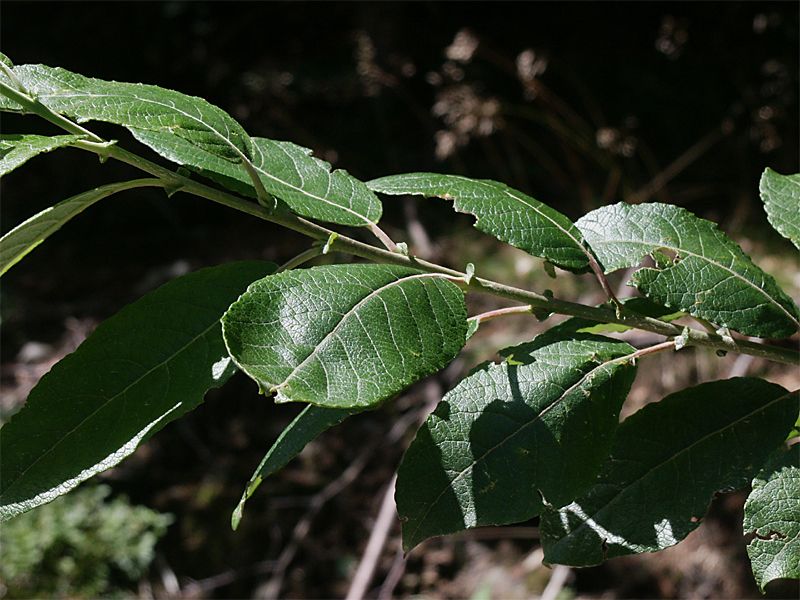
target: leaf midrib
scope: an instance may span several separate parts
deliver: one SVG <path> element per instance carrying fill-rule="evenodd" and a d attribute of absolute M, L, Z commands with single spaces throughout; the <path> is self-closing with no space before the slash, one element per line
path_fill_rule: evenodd
<path fill-rule="evenodd" d="M 179 348 L 162 362 L 156 364 L 120 391 L 110 397 L 71 429 L 58 440 L 44 453 L 37 458 L 11 482 L 0 497 L 0 500 L 10 492 L 18 481 L 24 477 L 30 470 L 52 453 L 61 444 L 77 430 L 82 427 L 100 411 L 118 398 L 126 393 L 155 371 L 172 361 L 178 356 L 200 339 L 207 335 L 220 321 L 219 317 L 208 327 L 185 344 Z"/>
<path fill-rule="evenodd" d="M 338 331 L 348 319 L 358 311 L 364 304 L 384 291 L 392 287 L 414 279 L 447 279 L 442 274 L 421 273 L 402 277 L 383 285 L 369 293 L 360 300 L 352 307 L 346 311 L 338 322 L 320 341 L 314 348 L 284 379 L 282 383 L 273 386 L 273 391 L 286 386 L 291 378 L 315 356 Z"/>
<path fill-rule="evenodd" d="M 321 201 L 335 208 L 349 213 L 359 218 L 369 225 L 374 222 L 349 207 L 344 206 L 331 201 L 324 197 L 312 193 L 296 186 L 266 171 L 259 165 L 253 164 L 254 168 L 261 174 L 294 190 L 312 199 Z M 262 164 L 265 156 L 260 147 L 254 142 L 253 147 L 259 154 L 262 160 Z M 333 175 L 333 170 L 327 172 L 329 179 L 329 188 Z M 294 160 L 282 147 L 281 149 L 295 165 Z M 298 175 L 303 179 L 298 168 Z"/>
<path fill-rule="evenodd" d="M 501 440 L 494 446 L 485 451 L 481 456 L 475 459 L 463 469 L 451 480 L 446 485 L 432 502 L 428 505 L 427 509 L 418 522 L 417 526 L 410 535 L 411 539 L 415 539 L 416 534 L 424 523 L 428 516 L 447 490 L 452 488 L 453 484 L 489 455 L 528 427 L 538 422 L 544 415 L 561 402 L 579 386 L 587 380 L 592 374 L 605 367 L 616 362 L 623 362 L 634 355 L 635 351 L 628 354 L 602 363 L 594 367 L 585 373 L 572 385 L 557 398 L 538 413 L 534 418 L 523 424 L 516 430 Z"/>
<path fill-rule="evenodd" d="M 573 535 L 578 531 L 587 526 L 588 520 L 597 522 L 596 517 L 618 501 L 620 497 L 624 496 L 623 492 L 632 488 L 637 485 L 640 481 L 648 476 L 692 449 L 697 445 L 705 441 L 710 437 L 718 435 L 726 430 L 738 425 L 743 421 L 757 414 L 766 410 L 775 404 L 793 395 L 797 394 L 800 390 L 796 390 L 782 395 L 762 406 L 714 431 L 710 432 L 684 448 L 666 458 L 643 473 L 641 475 L 614 494 L 610 501 L 606 503 L 599 509 L 582 521 L 580 525 L 572 530 L 559 540 L 558 544 Z"/>

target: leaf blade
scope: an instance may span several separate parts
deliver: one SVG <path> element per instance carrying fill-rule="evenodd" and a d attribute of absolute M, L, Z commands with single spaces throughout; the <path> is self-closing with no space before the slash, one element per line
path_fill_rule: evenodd
<path fill-rule="evenodd" d="M 638 266 L 644 256 L 666 249 L 676 253 L 678 261 L 659 269 L 643 268 L 635 273 L 631 283 L 656 303 L 684 311 L 745 334 L 763 337 L 789 337 L 800 325 L 797 306 L 772 277 L 757 267 L 741 249 L 712 223 L 676 206 L 654 203 L 635 205 L 620 203 L 591 211 L 576 223 L 607 273 L 618 269 Z"/>
<path fill-rule="evenodd" d="M 443 276 L 421 272 L 410 268 L 387 265 L 332 265 L 283 272 L 254 283 L 238 302 L 233 304 L 223 319 L 223 329 L 229 352 L 239 366 L 265 390 L 276 393 L 276 402 L 302 401 L 330 408 L 350 408 L 371 406 L 400 391 L 418 379 L 444 367 L 464 346 L 467 324 L 463 292 Z"/>
<path fill-rule="evenodd" d="M 219 321 L 227 305 L 238 296 L 248 283 L 275 268 L 270 263 L 242 262 L 204 269 L 177 279 L 138 300 L 107 320 L 73 353 L 58 363 L 35 387 L 23 409 L 0 429 L 0 520 L 5 520 L 62 495 L 93 475 L 120 462 L 162 426 L 200 404 L 207 389 L 221 385 L 233 372 L 223 343 Z"/>
<path fill-rule="evenodd" d="M 714 492 L 743 487 L 758 467 L 782 441 L 794 421 L 797 401 L 780 386 L 756 378 L 738 378 L 702 384 L 673 394 L 634 413 L 619 428 L 611 453 L 594 486 L 584 495 L 567 506 L 548 508 L 542 516 L 541 530 L 546 562 L 579 566 L 595 565 L 608 558 L 634 553 L 655 551 L 674 545 L 698 526 Z"/>
<path fill-rule="evenodd" d="M 244 492 L 232 515 L 231 520 L 232 529 L 236 530 L 241 520 L 245 504 L 264 480 L 281 469 L 300 453 L 307 444 L 328 429 L 340 423 L 345 419 L 359 411 L 344 409 L 328 409 L 308 404 L 281 433 L 265 455 L 248 482 Z"/>
<path fill-rule="evenodd" d="M 473 372 L 446 395 L 418 433 L 404 457 L 398 473 L 396 499 L 403 526 L 403 543 L 407 551 L 426 538 L 483 525 L 497 525 L 522 521 L 539 514 L 547 501 L 574 497 L 590 484 L 600 465 L 617 424 L 619 410 L 631 384 L 636 369 L 628 361 L 635 350 L 627 343 L 598 336 L 575 334 L 561 338 L 545 334 L 533 341 L 527 361 L 522 364 L 489 364 Z"/>
<path fill-rule="evenodd" d="M 776 231 L 791 241 L 800 250 L 800 174 L 782 175 L 767 167 L 762 175 L 759 188 L 762 201 L 770 223 Z"/>
<path fill-rule="evenodd" d="M 69 146 L 84 137 L 75 135 L 46 136 L 27 134 L 1 134 L 0 139 L 0 177 L 4 176 L 24 164 L 29 160 L 40 154 L 50 152 L 56 149 Z"/>
<path fill-rule="evenodd" d="M 471 214 L 476 217 L 475 227 L 503 241 L 565 269 L 577 272 L 585 271 L 589 265 L 582 239 L 582 234 L 567 217 L 541 202 L 501 183 L 489 180 L 477 180 L 459 176 L 428 173 L 410 173 L 384 177 L 367 182 L 367 186 L 374 191 L 392 195 L 421 195 L 427 197 L 438 197 L 453 200 L 455 211 Z"/>
<path fill-rule="evenodd" d="M 747 549 L 756 581 L 762 592 L 767 584 L 776 579 L 800 579 L 800 444 L 795 444 L 787 452 L 783 452 L 768 463 L 753 479 L 752 488 L 744 507 L 744 532 L 756 534 Z"/>
<path fill-rule="evenodd" d="M 147 179 L 145 180 L 135 180 L 105 185 L 76 195 L 44 210 L 25 221 L 4 235 L 0 240 L 0 277 L 4 274 L 51 235 L 57 231 L 67 222 L 95 203 L 116 193 L 140 187 L 161 185 L 155 180 Z"/>

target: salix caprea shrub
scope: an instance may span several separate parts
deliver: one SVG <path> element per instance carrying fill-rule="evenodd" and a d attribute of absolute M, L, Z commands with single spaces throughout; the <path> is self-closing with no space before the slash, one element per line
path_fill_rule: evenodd
<path fill-rule="evenodd" d="M 154 86 L 104 81 L 41 65 L 16 65 L 1 57 L 0 110 L 41 117 L 59 129 L 51 136 L 4 132 L 0 138 L 0 174 L 4 175 L 41 153 L 71 147 L 131 165 L 146 177 L 104 185 L 59 202 L 9 231 L 0 241 L 0 273 L 5 273 L 74 216 L 116 192 L 145 186 L 195 195 L 308 236 L 309 248 L 280 268 L 265 262 L 237 262 L 204 269 L 173 280 L 115 314 L 41 379 L 18 414 L 0 429 L 0 517 L 7 520 L 49 501 L 124 459 L 155 432 L 200 404 L 206 392 L 240 370 L 277 402 L 300 402 L 306 406 L 278 438 L 251 479 L 232 517 L 235 528 L 259 482 L 291 460 L 311 439 L 355 413 L 376 408 L 417 381 L 446 367 L 485 320 L 522 312 L 543 320 L 554 313 L 571 317 L 528 342 L 499 351 L 501 360 L 480 365 L 449 391 L 419 429 L 398 470 L 396 497 L 406 551 L 428 538 L 479 526 L 511 524 L 539 516 L 545 562 L 585 567 L 624 554 L 657 551 L 678 543 L 700 524 L 713 494 L 753 485 L 743 518 L 745 531 L 755 535 L 748 547 L 758 585 L 800 574 L 800 469 L 797 446 L 786 442 L 797 435 L 798 393 L 755 377 L 740 377 L 679 389 L 619 422 L 619 413 L 641 361 L 658 352 L 742 353 L 792 365 L 800 363 L 796 344 L 774 342 L 795 336 L 800 325 L 799 309 L 777 282 L 714 224 L 676 206 L 657 203 L 605 205 L 574 222 L 551 207 L 500 182 L 433 173 L 400 174 L 362 182 L 290 142 L 251 137 L 231 116 L 204 100 Z M 382 198 L 407 195 L 445 199 L 455 211 L 472 215 L 477 229 L 543 260 L 548 271 L 592 272 L 609 299 L 603 306 L 590 306 L 499 283 L 470 265 L 463 271 L 419 259 L 381 230 Z M 800 248 L 800 177 L 766 170 L 760 191 L 770 224 Z M 118 125 L 176 168 L 166 168 L 86 128 L 94 120 Z M 470 316 L 464 295 L 484 292 L 517 302 L 515 306 Z M 614 295 L 605 274 L 627 268 L 640 296 L 621 303 Z M 641 349 L 608 332 L 641 329 L 664 339 Z M 305 262 L 328 252 L 355 255 L 365 262 L 307 267 Z M 353 240 L 335 226 L 364 227 L 374 235 L 375 245 Z"/>

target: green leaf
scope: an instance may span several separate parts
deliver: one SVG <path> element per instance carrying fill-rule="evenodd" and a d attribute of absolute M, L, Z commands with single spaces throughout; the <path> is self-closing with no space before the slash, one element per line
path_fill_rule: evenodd
<path fill-rule="evenodd" d="M 221 334 L 220 317 L 250 282 L 274 270 L 273 264 L 253 262 L 239 262 L 201 270 L 174 280 L 123 309 L 101 325 L 80 347 L 53 367 L 32 391 L 25 406 L 0 431 L 0 520 L 8 519 L 62 495 L 93 475 L 116 465 L 161 427 L 199 405 L 208 389 L 222 385 L 233 371 Z"/>
<path fill-rule="evenodd" d="M 755 537 L 747 548 L 756 581 L 762 591 L 769 582 L 779 578 L 800 579 L 800 444 L 795 444 L 790 450 L 775 457 L 753 480 L 752 489 L 744 508 L 744 533 L 754 533 Z"/>
<path fill-rule="evenodd" d="M 230 354 L 238 365 L 266 391 L 276 394 L 276 402 L 299 401 L 334 408 L 368 407 L 387 399 L 421 378 L 443 368 L 459 351 L 465 342 L 467 323 L 463 292 L 443 276 L 392 265 L 330 265 L 282 272 L 254 283 L 223 317 L 224 335 Z"/>
<path fill-rule="evenodd" d="M 105 185 L 74 196 L 46 209 L 20 224 L 0 238 L 0 277 L 51 235 L 57 231 L 68 221 L 93 204 L 105 198 L 118 192 L 139 187 L 159 185 L 157 181 L 152 179 L 128 181 Z"/>
<path fill-rule="evenodd" d="M 245 503 L 252 496 L 263 480 L 281 469 L 300 453 L 307 444 L 328 429 L 340 423 L 346 418 L 358 412 L 357 410 L 331 409 L 310 405 L 304 408 L 297 416 L 283 431 L 268 451 L 252 476 L 241 498 L 232 515 L 232 529 L 236 530 L 242 517 Z"/>
<path fill-rule="evenodd" d="M 767 167 L 762 176 L 760 182 L 760 193 L 769 221 L 776 230 L 800 248 L 800 174 L 782 175 Z"/>
<path fill-rule="evenodd" d="M 37 65 L 21 65 L 13 68 L 13 73 L 24 87 L 41 103 L 55 112 L 83 122 L 97 120 L 125 126 L 141 141 L 166 158 L 182 164 L 198 168 L 214 170 L 213 166 L 221 161 L 240 163 L 241 155 L 250 156 L 251 140 L 238 123 L 225 112 L 202 99 L 150 85 L 115 82 L 86 77 L 63 69 Z M 0 106 L 3 110 L 20 110 L 19 105 L 4 97 Z"/>
<path fill-rule="evenodd" d="M 398 473 L 396 500 L 403 527 L 403 543 L 407 551 L 428 537 L 456 532 L 472 527 L 520 522 L 539 514 L 546 503 L 567 503 L 591 484 L 611 444 L 621 407 L 636 372 L 630 355 L 636 350 L 624 342 L 598 336 L 576 334 L 565 339 L 544 333 L 529 344 L 525 364 L 488 364 L 468 376 L 446 395 L 418 432 L 407 452 Z"/>
<path fill-rule="evenodd" d="M 618 269 L 637 266 L 644 256 L 665 249 L 675 255 L 672 264 L 663 268 L 643 268 L 633 275 L 632 284 L 655 303 L 683 311 L 744 334 L 763 337 L 789 337 L 800 326 L 797 307 L 789 296 L 784 293 L 773 278 L 756 266 L 743 251 L 711 222 L 697 217 L 685 209 L 670 205 L 655 203 L 632 205 L 621 203 L 591 211 L 576 223 L 607 273 Z"/>
<path fill-rule="evenodd" d="M 135 138 L 169 160 L 191 168 L 239 192 L 255 195 L 251 180 L 242 163 L 242 156 L 251 162 L 266 191 L 282 199 L 292 211 L 304 216 L 345 225 L 364 226 L 379 221 L 382 211 L 380 201 L 364 184 L 341 170 L 331 171 L 330 165 L 310 155 L 311 151 L 291 143 L 249 137 L 239 124 L 225 112 L 202 99 L 151 85 L 112 82 L 86 77 L 62 69 L 36 65 L 24 65 L 13 68 L 14 75 L 43 104 L 54 111 L 82 122 L 94 120 L 122 125 L 131 131 Z M 22 110 L 14 101 L 0 96 L 0 110 Z"/>
<path fill-rule="evenodd" d="M 0 177 L 4 176 L 37 155 L 70 145 L 76 141 L 82 139 L 82 136 L 71 135 L 51 136 L 46 136 L 22 134 L 0 135 Z"/>
<path fill-rule="evenodd" d="M 554 503 L 543 514 L 540 531 L 546 562 L 578 566 L 595 565 L 608 558 L 635 553 L 657 551 L 676 544 L 698 526 L 714 492 L 743 488 L 773 450 L 782 442 L 796 415 L 797 397 L 779 386 L 757 378 L 738 378 L 702 384 L 673 394 L 636 412 L 619 427 L 610 455 L 593 487 L 580 498 L 566 505 Z"/>
<path fill-rule="evenodd" d="M 476 180 L 459 176 L 428 173 L 412 173 L 379 178 L 366 183 L 371 190 L 392 195 L 419 195 L 453 200 L 455 211 L 474 215 L 476 228 L 535 256 L 542 258 L 566 270 L 580 272 L 588 269 L 588 261 L 581 233 L 567 217 L 543 203 L 503 184 L 489 180 Z"/>

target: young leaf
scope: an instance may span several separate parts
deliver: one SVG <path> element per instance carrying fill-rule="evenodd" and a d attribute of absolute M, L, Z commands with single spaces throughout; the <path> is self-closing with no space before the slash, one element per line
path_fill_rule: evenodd
<path fill-rule="evenodd" d="M 236 530 L 242 517 L 245 503 L 253 494 L 265 478 L 280 470 L 294 458 L 311 441 L 328 429 L 340 423 L 358 410 L 330 409 L 308 404 L 283 431 L 268 451 L 250 479 L 244 492 L 232 515 L 232 528 Z"/>
<path fill-rule="evenodd" d="M 797 307 L 791 298 L 782 291 L 774 279 L 754 264 L 748 256 L 713 223 L 697 217 L 685 209 L 670 205 L 655 203 L 632 205 L 621 203 L 600 208 L 585 215 L 576 224 L 607 272 L 638 265 L 644 256 L 665 249 L 675 254 L 673 263 L 662 268 L 642 268 L 634 276 L 631 283 L 656 303 L 684 311 L 747 335 L 766 337 L 789 337 L 800 325 Z"/>
<path fill-rule="evenodd" d="M 223 317 L 224 335 L 229 351 L 235 362 L 267 392 L 276 393 L 276 402 L 300 401 L 332 408 L 370 407 L 399 392 L 415 381 L 444 367 L 464 346 L 467 326 L 463 292 L 443 276 L 392 265 L 332 265 L 283 272 L 253 283 Z"/>
<path fill-rule="evenodd" d="M 800 248 L 800 174 L 782 175 L 767 167 L 762 176 L 760 182 L 760 193 L 769 221 L 776 230 Z"/>
<path fill-rule="evenodd" d="M 0 136 L 0 177 L 4 176 L 37 155 L 70 145 L 83 137 L 74 135 L 46 136 L 27 134 L 5 134 Z"/>
<path fill-rule="evenodd" d="M 274 270 L 274 265 L 256 262 L 240 262 L 204 269 L 174 280 L 123 309 L 105 322 L 73 353 L 54 366 L 32 391 L 25 406 L 0 431 L 0 520 L 8 519 L 62 495 L 93 475 L 118 464 L 161 427 L 199 405 L 208 389 L 221 386 L 234 371 L 221 335 L 220 318 L 230 302 L 237 298 L 250 282 Z"/>
<path fill-rule="evenodd" d="M 57 231 L 68 221 L 93 204 L 105 198 L 118 192 L 139 187 L 160 185 L 158 181 L 153 179 L 127 181 L 105 185 L 74 196 L 46 209 L 20 224 L 0 238 L 0 276 L 4 274 L 13 266 L 51 235 Z"/>
<path fill-rule="evenodd" d="M 678 543 L 698 526 L 714 492 L 742 488 L 784 438 L 794 422 L 797 408 L 797 396 L 774 384 L 756 378 L 738 378 L 708 383 L 680 391 L 642 409 L 624 421 L 618 430 L 611 453 L 593 487 L 583 496 L 565 506 L 554 503 L 544 513 L 540 524 L 546 562 L 586 567 L 616 556 L 660 550 Z"/>
<path fill-rule="evenodd" d="M 428 173 L 413 173 L 379 178 L 366 183 L 368 187 L 377 192 L 393 195 L 419 195 L 453 200 L 455 211 L 475 215 L 475 228 L 569 271 L 580 272 L 588 268 L 588 261 L 581 233 L 567 217 L 543 203 L 503 184 L 489 180 L 477 180 L 459 176 Z"/>
<path fill-rule="evenodd" d="M 545 334 L 528 345 L 528 360 L 523 364 L 489 364 L 471 374 L 448 393 L 427 420 L 406 453 L 398 473 L 396 500 L 403 527 L 403 546 L 408 550 L 428 537 L 456 532 L 472 527 L 520 522 L 540 513 L 545 503 L 567 503 L 591 484 L 609 448 L 620 410 L 636 371 L 629 357 L 636 350 L 626 343 L 598 336 L 576 334 L 563 339 Z"/>
<path fill-rule="evenodd" d="M 754 532 L 755 537 L 747 548 L 756 581 L 762 591 L 770 581 L 781 578 L 800 579 L 800 444 L 795 444 L 790 450 L 775 457 L 753 480 L 752 489 L 744 508 L 744 533 Z"/>

